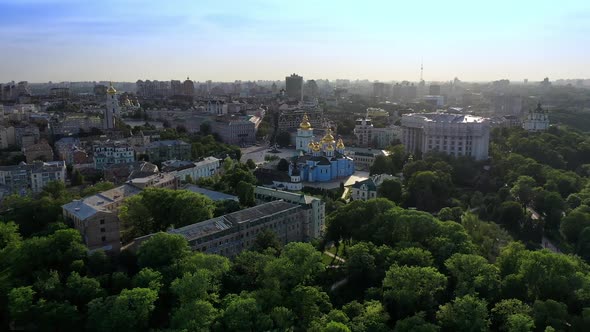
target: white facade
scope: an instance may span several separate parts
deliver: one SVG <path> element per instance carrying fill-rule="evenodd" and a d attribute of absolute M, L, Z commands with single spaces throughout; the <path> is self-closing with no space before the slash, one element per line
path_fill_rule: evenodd
<path fill-rule="evenodd" d="M 297 130 L 296 143 L 296 148 L 297 150 L 306 152 L 310 143 L 313 142 L 314 138 L 313 130 L 306 113 L 300 126 Z"/>
<path fill-rule="evenodd" d="M 214 175 L 218 173 L 220 169 L 220 159 L 213 157 L 208 157 L 200 161 L 196 162 L 192 162 L 185 164 L 181 161 L 174 160 L 163 162 L 162 165 L 164 172 L 167 168 L 175 170 L 173 172 L 180 181 L 186 181 L 189 177 L 193 180 Z"/>
<path fill-rule="evenodd" d="M 209 100 L 207 103 L 206 108 L 206 112 L 211 114 L 218 115 L 223 115 L 228 113 L 228 106 L 225 102 L 217 100 Z"/>
<path fill-rule="evenodd" d="M 440 113 L 416 113 L 412 114 L 407 114 L 402 116 L 402 142 L 408 153 L 425 153 L 433 151 L 437 151 L 454 156 L 470 156 L 477 160 L 483 160 L 488 158 L 489 136 L 490 125 L 488 119 L 469 115 L 450 114 Z"/>
<path fill-rule="evenodd" d="M 547 111 L 542 109 L 540 102 L 535 110 L 531 110 L 525 119 L 523 123 L 523 128 L 528 131 L 532 132 L 539 131 L 546 131 L 549 127 L 549 119 Z"/>

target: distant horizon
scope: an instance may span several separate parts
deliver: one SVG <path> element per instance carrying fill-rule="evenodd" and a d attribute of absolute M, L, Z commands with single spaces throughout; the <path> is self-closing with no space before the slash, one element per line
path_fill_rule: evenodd
<path fill-rule="evenodd" d="M 86 2 L 74 0 L 0 0 L 0 40 L 3 56 L 0 66 L 0 81 L 22 80 L 31 82 L 90 81 L 119 81 L 134 82 L 138 79 L 170 80 L 190 77 L 199 81 L 230 82 L 236 80 L 283 80 L 286 75 L 295 72 L 306 78 L 331 79 L 350 77 L 388 82 L 395 78 L 418 82 L 422 63 L 424 81 L 445 82 L 457 77 L 466 82 L 487 82 L 503 78 L 513 81 L 540 81 L 545 77 L 590 77 L 590 2 L 578 0 L 557 3 L 527 0 L 517 2 L 502 0 L 491 3 L 476 3 L 466 0 L 446 2 L 394 2 L 382 0 L 368 0 L 361 3 L 344 4 L 340 2 L 301 0 L 293 3 L 262 0 L 213 2 L 197 0 L 142 1 L 138 0 Z"/>
<path fill-rule="evenodd" d="M 174 80 L 184 81 L 187 78 L 179 79 L 175 78 L 169 79 L 161 79 L 142 78 L 131 81 L 132 80 L 75 80 L 55 81 L 51 80 L 45 81 L 30 81 L 21 79 L 16 81 L 16 79 L 5 81 L 0 80 L 0 84 L 6 84 L 12 82 L 17 83 L 23 81 L 25 81 L 30 84 L 50 84 L 73 83 L 123 83 L 134 84 L 139 80 L 145 81 L 147 80 L 164 82 Z M 191 78 L 189 79 L 196 83 L 205 83 L 209 81 L 213 83 L 234 83 L 238 81 L 243 83 L 248 82 L 285 82 L 285 78 L 281 79 L 237 79 L 222 81 L 224 80 L 196 80 Z M 457 77 L 461 83 L 491 83 L 495 81 L 505 80 L 509 80 L 510 84 L 522 85 L 539 83 L 543 81 L 543 79 L 535 80 L 528 79 L 526 84 L 523 79 L 519 80 L 514 80 L 502 78 L 487 80 L 463 80 L 459 77 Z M 405 81 L 415 84 L 421 82 L 417 80 L 378 80 L 355 78 L 337 78 L 333 79 L 326 79 L 330 82 L 334 82 L 338 80 L 348 80 L 352 83 L 359 81 L 367 81 L 370 83 L 384 83 L 388 84 L 395 83 L 400 83 Z M 575 81 L 580 80 L 585 81 L 590 80 L 590 78 L 559 78 L 551 79 L 549 76 L 549 82 L 552 83 L 559 81 Z M 448 83 L 454 80 L 454 78 L 442 81 L 436 80 L 424 80 L 425 83 Z M 305 76 L 299 75 L 303 77 L 304 82 L 311 80 L 327 80 L 324 78 L 306 78 Z"/>

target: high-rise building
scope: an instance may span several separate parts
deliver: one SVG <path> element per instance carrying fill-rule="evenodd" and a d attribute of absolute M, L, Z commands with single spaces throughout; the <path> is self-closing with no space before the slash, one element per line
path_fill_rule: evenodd
<path fill-rule="evenodd" d="M 286 82 L 286 91 L 287 97 L 296 99 L 297 100 L 302 100 L 303 84 L 303 77 L 299 76 L 294 73 L 290 76 L 287 76 L 285 80 Z"/>
<path fill-rule="evenodd" d="M 189 77 L 187 77 L 187 79 L 183 82 L 182 93 L 183 95 L 192 97 L 194 94 L 194 85 L 193 81 L 189 79 Z"/>
<path fill-rule="evenodd" d="M 107 91 L 107 97 L 106 104 L 103 121 L 103 129 L 115 129 L 115 120 L 117 116 L 119 116 L 120 109 L 118 100 L 116 95 L 116 91 L 111 83 Z"/>
<path fill-rule="evenodd" d="M 441 86 L 436 84 L 431 84 L 429 87 L 429 95 L 440 95 L 441 93 Z"/>
<path fill-rule="evenodd" d="M 183 88 L 182 84 L 180 80 L 171 80 L 170 85 L 171 91 L 171 95 L 175 96 L 182 95 L 183 93 Z"/>

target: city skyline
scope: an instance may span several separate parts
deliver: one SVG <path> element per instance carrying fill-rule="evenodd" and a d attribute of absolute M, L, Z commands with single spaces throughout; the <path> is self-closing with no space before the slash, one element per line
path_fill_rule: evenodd
<path fill-rule="evenodd" d="M 590 5 L 581 1 L 565 1 L 556 8 L 552 3 L 499 1 L 485 8 L 473 5 L 470 1 L 406 3 L 392 3 L 384 1 L 367 1 L 363 5 L 345 6 L 335 1 L 284 3 L 266 1 L 210 3 L 199 1 L 142 2 L 133 0 L 122 3 L 109 0 L 84 4 L 71 0 L 26 0 L 17 2 L 0 0 L 0 40 L 5 56 L 0 65 L 0 81 L 25 80 L 32 82 L 63 81 L 119 81 L 134 82 L 138 79 L 167 80 L 189 76 L 194 81 L 283 80 L 289 73 L 297 73 L 307 79 L 364 79 L 386 81 L 418 81 L 423 60 L 425 81 L 447 81 L 457 77 L 465 81 L 484 81 L 501 79 L 539 81 L 548 76 L 552 80 L 590 77 L 587 55 L 590 38 Z"/>

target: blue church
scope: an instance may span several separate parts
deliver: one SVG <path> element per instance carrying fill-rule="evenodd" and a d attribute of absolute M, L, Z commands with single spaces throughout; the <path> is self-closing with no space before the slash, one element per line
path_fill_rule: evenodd
<path fill-rule="evenodd" d="M 294 162 L 290 164 L 289 173 L 290 176 L 300 177 L 301 181 L 308 182 L 326 182 L 352 175 L 355 171 L 353 159 L 345 154 L 345 147 L 341 138 L 336 142 L 331 130 L 328 128 L 324 137 L 319 142 L 314 142 L 313 128 L 305 114 L 298 130 L 296 141 L 296 147 L 300 152 L 300 156 L 294 158 Z"/>

